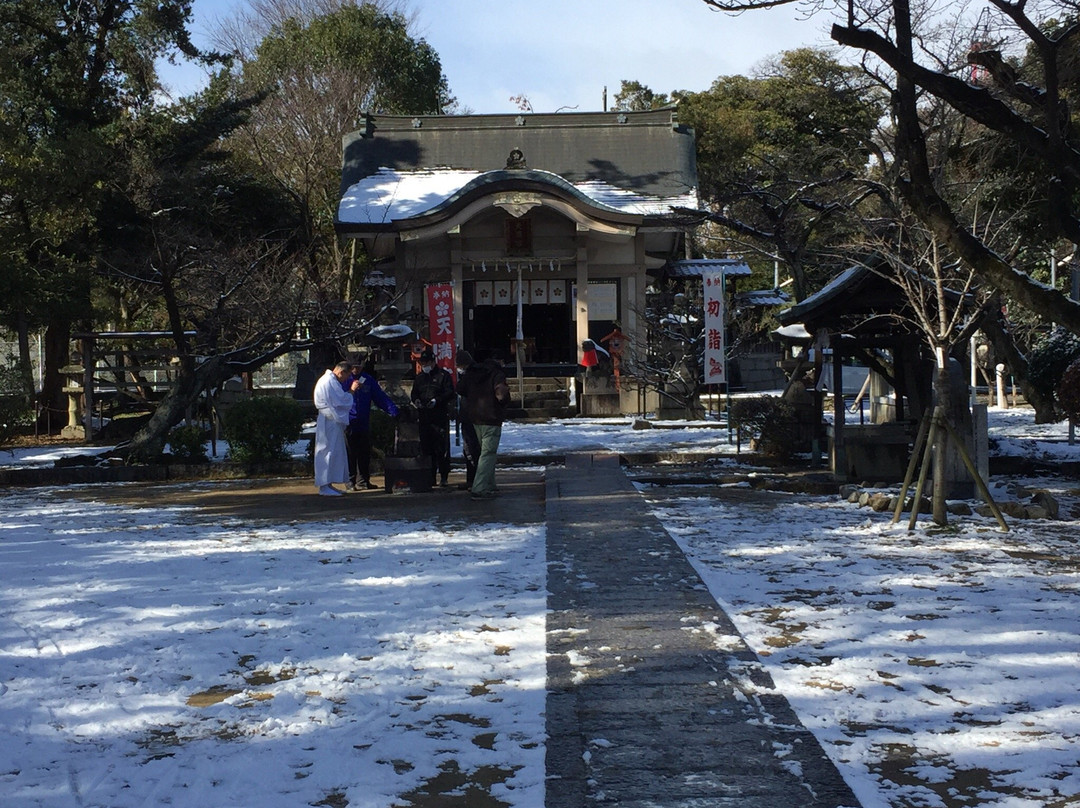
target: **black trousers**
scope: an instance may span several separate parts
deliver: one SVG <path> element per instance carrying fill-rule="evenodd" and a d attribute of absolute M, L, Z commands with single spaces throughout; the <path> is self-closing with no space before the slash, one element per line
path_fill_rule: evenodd
<path fill-rule="evenodd" d="M 431 458 L 431 478 L 433 485 L 437 480 L 437 475 L 441 475 L 444 481 L 450 473 L 450 439 L 449 420 L 435 422 L 423 421 L 419 422 L 419 437 L 421 454 L 426 455 Z"/>
<path fill-rule="evenodd" d="M 360 429 L 350 425 L 346 431 L 346 438 L 349 474 L 349 481 L 355 484 L 361 484 L 369 482 L 370 476 L 371 443 L 370 431 Z"/>
<path fill-rule="evenodd" d="M 466 467 L 466 485 L 471 488 L 476 473 L 478 460 L 480 453 L 480 444 L 479 439 L 472 424 L 467 421 L 459 421 L 462 443 L 462 452 Z"/>

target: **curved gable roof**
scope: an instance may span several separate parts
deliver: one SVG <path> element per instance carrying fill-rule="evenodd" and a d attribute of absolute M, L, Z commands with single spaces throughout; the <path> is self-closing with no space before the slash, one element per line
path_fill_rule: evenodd
<path fill-rule="evenodd" d="M 563 198 L 599 211 L 609 207 L 622 214 L 654 215 L 666 213 L 671 206 L 698 208 L 694 131 L 678 123 L 674 107 L 651 111 L 500 115 L 432 116 L 364 115 L 362 128 L 344 136 L 339 224 L 344 230 L 356 225 L 386 224 L 432 210 L 481 176 L 491 186 L 502 181 L 546 183 L 545 191 L 569 194 Z M 504 169 L 510 152 L 521 152 L 530 169 Z"/>
<path fill-rule="evenodd" d="M 352 185 L 343 195 L 338 210 L 339 228 L 344 232 L 417 228 L 446 220 L 477 201 L 503 193 L 531 193 L 539 195 L 535 204 L 550 204 L 556 199 L 591 219 L 621 224 L 639 224 L 647 218 L 664 216 L 673 207 L 690 206 L 697 202 L 693 192 L 678 197 L 664 198 L 645 195 L 593 181 L 575 184 L 552 172 L 528 169 L 501 169 L 484 172 L 444 168 L 405 172 L 384 168 Z"/>

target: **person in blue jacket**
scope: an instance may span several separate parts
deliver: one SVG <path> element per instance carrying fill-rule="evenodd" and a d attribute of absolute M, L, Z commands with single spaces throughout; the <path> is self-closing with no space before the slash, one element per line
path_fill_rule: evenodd
<path fill-rule="evenodd" d="M 348 382 L 356 380 L 358 385 L 353 393 L 353 404 L 349 414 L 349 423 L 346 432 L 349 466 L 349 482 L 347 486 L 348 491 L 373 490 L 379 488 L 370 481 L 371 444 L 370 415 L 372 405 L 378 407 L 392 417 L 398 416 L 398 408 L 381 387 L 373 374 L 373 368 L 370 362 L 365 363 L 365 357 L 361 355 L 354 360 Z"/>

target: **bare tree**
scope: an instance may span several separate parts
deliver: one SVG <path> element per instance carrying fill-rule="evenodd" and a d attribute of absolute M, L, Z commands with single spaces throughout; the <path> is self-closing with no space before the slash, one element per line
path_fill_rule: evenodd
<path fill-rule="evenodd" d="M 316 18 L 332 14 L 347 5 L 366 5 L 388 14 L 400 14 L 412 20 L 414 16 L 409 10 L 409 3 L 405 0 L 249 0 L 245 3 L 236 7 L 231 15 L 215 20 L 210 38 L 218 50 L 232 54 L 243 63 L 254 59 L 259 44 L 276 30 L 280 30 L 290 21 L 307 23 Z"/>
<path fill-rule="evenodd" d="M 974 41 L 963 65 L 929 49 L 931 27 L 938 23 L 933 6 L 901 0 L 801 3 L 797 0 L 703 0 L 706 4 L 725 11 L 740 11 L 798 4 L 811 11 L 827 7 L 838 10 L 842 21 L 832 26 L 831 35 L 837 43 L 863 52 L 864 61 L 877 60 L 893 72 L 891 87 L 897 131 L 896 156 L 901 169 L 895 184 L 911 209 L 941 242 L 980 277 L 1017 303 L 1080 334 L 1080 305 L 1036 280 L 987 245 L 962 219 L 939 189 L 927 150 L 927 129 L 921 114 L 925 94 L 943 101 L 964 116 L 1001 136 L 1040 163 L 1043 170 L 1031 178 L 1046 198 L 1049 223 L 1058 235 L 1080 244 L 1080 219 L 1077 208 L 1080 186 L 1080 145 L 1073 134 L 1067 89 L 1076 71 L 1072 54 L 1080 27 L 1078 3 L 1068 1 L 988 0 L 978 7 L 986 9 L 994 32 L 992 47 Z M 937 13 L 956 14 L 951 6 Z"/>
<path fill-rule="evenodd" d="M 367 265 L 355 242 L 345 248 L 334 228 L 340 192 L 342 135 L 362 127 L 365 112 L 437 113 L 450 101 L 438 56 L 424 41 L 411 36 L 409 19 L 397 11 L 404 3 L 390 2 L 352 3 L 339 0 L 255 0 L 219 28 L 219 43 L 237 55 L 233 78 L 238 94 L 265 94 L 265 99 L 231 138 L 230 147 L 247 158 L 288 197 L 296 213 L 303 260 L 299 266 L 306 276 L 311 294 L 324 309 L 337 301 L 348 302 L 363 294 L 362 279 Z"/>

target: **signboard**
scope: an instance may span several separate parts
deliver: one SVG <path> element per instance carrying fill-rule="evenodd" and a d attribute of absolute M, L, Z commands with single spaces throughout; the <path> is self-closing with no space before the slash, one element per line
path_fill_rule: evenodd
<path fill-rule="evenodd" d="M 455 374 L 455 340 L 452 283 L 426 285 L 430 332 L 429 330 L 429 340 L 437 364 Z"/>
<path fill-rule="evenodd" d="M 618 319 L 618 283 L 603 281 L 599 282 L 589 281 L 588 286 L 588 319 L 596 321 L 613 321 Z"/>
<path fill-rule="evenodd" d="M 725 343 L 724 336 L 725 309 L 724 292 L 724 279 L 722 271 L 706 272 L 702 274 L 704 307 L 704 384 L 726 383 Z"/>

